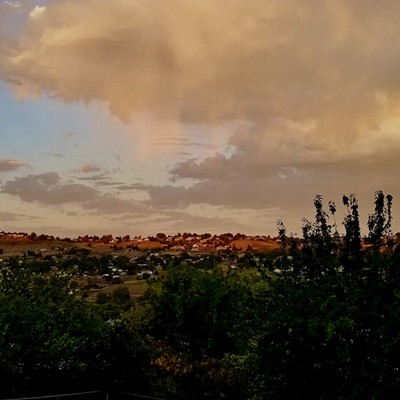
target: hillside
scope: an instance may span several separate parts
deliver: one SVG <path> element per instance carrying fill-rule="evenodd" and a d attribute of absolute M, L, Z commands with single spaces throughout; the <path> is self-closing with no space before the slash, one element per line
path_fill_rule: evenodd
<path fill-rule="evenodd" d="M 159 234 L 155 237 L 135 237 L 131 239 L 129 236 L 115 238 L 111 235 L 104 235 L 103 237 L 89 236 L 74 238 L 60 238 L 42 234 L 41 235 L 21 233 L 0 232 L 0 256 L 7 257 L 22 255 L 31 252 L 44 255 L 53 255 L 63 252 L 69 251 L 74 248 L 83 249 L 93 255 L 100 255 L 114 253 L 126 255 L 133 251 L 168 251 L 179 252 L 183 251 L 194 252 L 214 252 L 234 250 L 241 251 L 249 250 L 260 251 L 279 249 L 279 244 L 277 240 L 268 236 L 249 236 L 238 234 L 234 236 L 230 234 L 214 235 L 207 234 L 199 235 L 195 234 L 169 235 Z"/>

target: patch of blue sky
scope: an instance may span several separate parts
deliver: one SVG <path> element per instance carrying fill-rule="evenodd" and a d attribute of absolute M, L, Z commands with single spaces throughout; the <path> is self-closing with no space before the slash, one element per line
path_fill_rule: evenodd
<path fill-rule="evenodd" d="M 67 174 L 67 178 L 73 178 L 80 166 L 88 163 L 99 165 L 103 170 L 115 168 L 116 162 L 115 155 L 119 153 L 122 146 L 120 137 L 114 133 L 108 132 L 107 126 L 103 126 L 103 130 L 100 135 L 100 127 L 98 121 L 98 107 L 81 103 L 73 103 L 67 104 L 47 97 L 29 98 L 22 103 L 13 97 L 12 92 L 3 85 L 0 89 L 0 109 L 2 110 L 0 118 L 0 138 L 1 144 L 0 157 L 20 160 L 30 165 L 29 169 L 19 170 L 17 174 L 26 173 L 38 173 L 54 171 L 62 175 Z"/>
<path fill-rule="evenodd" d="M 13 96 L 12 89 L 0 83 L 0 107 L 1 111 L 0 124 L 1 156 L 7 158 L 15 158 L 32 163 L 45 162 L 45 157 L 37 157 L 39 155 L 68 152 L 68 147 L 65 133 L 71 132 L 84 133 L 88 130 L 87 114 L 84 106 L 78 103 L 67 104 L 45 97 L 34 98 L 30 97 L 21 102 Z"/>

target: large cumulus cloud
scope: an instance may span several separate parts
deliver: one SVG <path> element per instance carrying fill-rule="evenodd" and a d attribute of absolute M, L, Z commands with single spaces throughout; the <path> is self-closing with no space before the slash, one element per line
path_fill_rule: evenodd
<path fill-rule="evenodd" d="M 66 101 L 102 99 L 108 102 L 113 113 L 125 119 L 138 111 L 152 112 L 157 118 L 178 118 L 184 122 L 212 122 L 230 119 L 242 119 L 259 123 L 278 117 L 296 122 L 316 124 L 315 136 L 350 137 L 364 130 L 378 127 L 381 119 L 398 106 L 398 70 L 400 55 L 396 45 L 400 31 L 397 21 L 400 5 L 396 0 L 388 0 L 381 4 L 371 0 L 310 0 L 306 2 L 267 0 L 230 1 L 204 0 L 200 2 L 151 0 L 134 1 L 116 0 L 111 3 L 105 0 L 57 0 L 31 14 L 26 23 L 25 29 L 15 41 L 9 43 L 4 63 L 1 68 L 3 77 L 15 83 L 23 93 L 46 91 Z"/>

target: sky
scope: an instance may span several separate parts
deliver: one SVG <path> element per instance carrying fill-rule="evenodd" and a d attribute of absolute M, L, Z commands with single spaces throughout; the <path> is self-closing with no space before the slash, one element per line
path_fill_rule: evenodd
<path fill-rule="evenodd" d="M 364 235 L 368 214 L 373 212 L 374 191 L 381 190 L 394 196 L 393 231 L 400 230 L 399 212 L 400 138 L 400 2 L 396 0 L 111 0 L 0 0 L 0 230 L 31 232 L 74 237 L 85 234 L 142 235 L 185 232 L 236 233 L 276 235 L 276 220 L 283 219 L 289 234 L 301 232 L 302 217 L 313 219 L 313 197 L 318 194 L 337 203 L 339 224 L 347 211 L 341 204 L 342 194 L 355 193 L 359 201 Z"/>

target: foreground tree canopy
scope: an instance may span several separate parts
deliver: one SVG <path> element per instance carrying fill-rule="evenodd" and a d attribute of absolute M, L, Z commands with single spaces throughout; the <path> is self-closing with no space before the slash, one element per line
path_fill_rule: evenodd
<path fill-rule="evenodd" d="M 283 221 L 278 222 L 281 252 L 260 254 L 238 270 L 198 263 L 195 267 L 176 262 L 167 270 L 164 279 L 152 285 L 139 300 L 133 301 L 126 290 L 118 290 L 112 295 L 113 313 L 108 313 L 109 301 L 101 296 L 95 304 L 75 298 L 68 278 L 33 272 L 14 264 L 2 269 L 0 281 L 0 351 L 1 397 L 55 393 L 63 391 L 103 389 L 128 391 L 168 399 L 377 399 L 397 398 L 400 394 L 400 256 L 391 231 L 393 198 L 378 191 L 375 197 L 375 207 L 368 220 L 369 235 L 362 239 L 356 195 L 342 196 L 347 213 L 343 222 L 345 235 L 339 235 L 335 218 L 336 204 L 328 202 L 328 212 L 324 210 L 322 195 L 314 197 L 315 221 L 303 220 L 303 236 L 302 240 L 287 237 Z"/>

